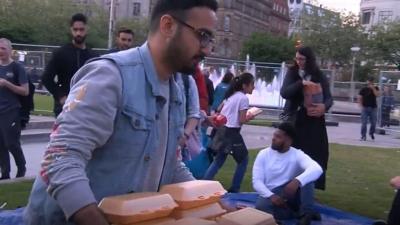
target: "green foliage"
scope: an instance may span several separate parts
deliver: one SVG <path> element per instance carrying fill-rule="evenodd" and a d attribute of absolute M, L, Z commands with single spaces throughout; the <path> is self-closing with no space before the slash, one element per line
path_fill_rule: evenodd
<path fill-rule="evenodd" d="M 249 39 L 243 43 L 243 47 L 241 53 L 241 58 L 245 59 L 246 55 L 249 54 L 252 61 L 267 62 L 278 63 L 289 60 L 293 58 L 295 54 L 295 45 L 294 41 L 289 39 L 285 37 L 279 37 L 273 36 L 268 33 L 253 33 Z"/>
<path fill-rule="evenodd" d="M 395 23 L 386 24 L 379 26 L 375 27 L 372 33 L 371 39 L 369 43 L 369 47 L 370 54 L 376 61 L 385 63 L 385 62 L 398 65 L 400 66 L 400 21 Z"/>
<path fill-rule="evenodd" d="M 107 14 L 98 5 L 90 5 L 86 7 L 76 5 L 71 3 L 73 1 L 57 0 L 46 1 L 42 0 L 16 0 L 10 1 L 4 0 L 0 0 L 0 36 L 8 38 L 13 42 L 20 43 L 36 44 L 61 45 L 70 40 L 69 21 L 72 15 L 79 12 L 89 15 L 89 27 L 88 44 L 93 47 L 106 47 L 107 35 Z"/>
<path fill-rule="evenodd" d="M 328 62 L 336 62 L 342 65 L 348 64 L 352 56 L 351 47 L 358 46 L 363 49 L 365 45 L 367 37 L 363 32 L 363 29 L 358 20 L 358 16 L 354 14 L 348 14 L 330 13 L 328 12 L 323 15 L 312 15 L 304 14 L 302 22 L 301 31 L 298 36 L 302 41 L 304 45 L 312 47 L 323 63 Z"/>

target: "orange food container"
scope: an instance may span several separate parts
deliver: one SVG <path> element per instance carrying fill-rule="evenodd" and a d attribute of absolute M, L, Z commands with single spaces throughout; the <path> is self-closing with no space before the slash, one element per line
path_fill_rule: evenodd
<path fill-rule="evenodd" d="M 133 193 L 135 194 L 130 194 L 104 198 L 99 204 L 99 208 L 103 211 L 107 219 L 110 223 L 122 225 L 134 223 L 166 217 L 170 214 L 177 205 L 174 201 L 171 196 L 167 194 L 153 193 Z"/>
<path fill-rule="evenodd" d="M 219 225 L 214 221 L 207 220 L 195 218 L 183 218 L 185 219 L 181 219 L 174 222 L 171 222 L 163 224 L 161 225 Z"/>
<path fill-rule="evenodd" d="M 213 219 L 226 213 L 227 211 L 220 206 L 219 203 L 213 203 L 211 204 L 185 210 L 176 209 L 172 212 L 171 216 L 176 219 L 189 218 L 209 219 Z"/>
<path fill-rule="evenodd" d="M 217 219 L 218 224 L 221 225 L 276 225 L 276 222 L 271 214 L 266 213 L 253 208 L 248 207 L 237 211 L 226 214 Z"/>
<path fill-rule="evenodd" d="M 220 197 L 226 193 L 226 191 L 218 181 L 198 180 L 193 181 L 161 186 L 160 193 L 170 194 L 174 200 L 178 203 L 179 207 L 181 210 L 194 208 L 209 204 L 218 202 L 222 198 Z"/>
<path fill-rule="evenodd" d="M 146 221 L 142 222 L 129 224 L 130 225 L 165 225 L 167 223 L 174 224 L 176 220 L 172 218 L 168 217 L 160 219 Z"/>

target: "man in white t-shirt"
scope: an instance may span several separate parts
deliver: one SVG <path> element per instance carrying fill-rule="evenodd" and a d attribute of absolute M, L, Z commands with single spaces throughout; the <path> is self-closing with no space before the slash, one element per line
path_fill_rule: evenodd
<path fill-rule="evenodd" d="M 309 225 L 312 220 L 321 220 L 320 215 L 314 211 L 314 181 L 318 179 L 323 172 L 321 166 L 302 151 L 291 147 L 292 142 L 295 136 L 295 131 L 292 125 L 288 123 L 282 123 L 274 133 L 271 147 L 261 150 L 257 156 L 253 168 L 253 176 L 252 180 L 254 189 L 258 192 L 259 197 L 256 203 L 256 208 L 274 215 L 276 220 L 299 218 L 298 225 Z"/>

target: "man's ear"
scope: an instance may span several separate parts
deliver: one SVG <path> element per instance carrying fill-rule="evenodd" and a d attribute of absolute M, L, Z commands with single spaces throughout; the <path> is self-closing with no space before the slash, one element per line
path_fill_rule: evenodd
<path fill-rule="evenodd" d="M 159 28 L 160 32 L 164 37 L 169 38 L 173 37 L 175 34 L 177 30 L 178 26 L 176 22 L 173 18 L 173 17 L 167 14 L 165 15 L 163 15 L 160 19 Z"/>

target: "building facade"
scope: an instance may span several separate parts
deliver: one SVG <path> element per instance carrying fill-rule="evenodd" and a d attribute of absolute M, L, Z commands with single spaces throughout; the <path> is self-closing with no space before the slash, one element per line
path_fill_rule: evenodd
<path fill-rule="evenodd" d="M 364 27 L 368 32 L 375 26 L 396 21 L 400 21 L 400 0 L 361 0 L 360 6 L 360 10 L 361 22 Z"/>
<path fill-rule="evenodd" d="M 321 20 L 322 24 L 323 23 L 329 24 L 330 23 L 329 19 L 335 19 L 340 18 L 340 13 L 332 11 L 322 7 L 322 5 L 318 6 L 303 2 L 305 0 L 287 0 L 289 8 L 289 14 L 291 21 L 289 27 L 289 36 L 296 36 L 296 34 L 302 32 L 302 22 L 308 17 L 315 17 L 328 18 L 328 20 Z M 324 16 L 329 15 L 329 18 Z"/>
<path fill-rule="evenodd" d="M 287 0 L 274 0 L 273 3 L 273 7 L 271 12 L 270 23 L 270 31 L 271 33 L 283 36 L 288 36 L 289 27 L 291 19 L 290 20 L 289 13 L 289 9 Z"/>
<path fill-rule="evenodd" d="M 114 10 L 115 20 L 127 19 L 136 18 L 140 19 L 141 18 L 148 18 L 150 11 L 150 0 L 114 0 Z M 107 12 L 110 12 L 111 4 L 111 0 L 72 0 L 76 4 L 81 5 L 84 7 L 90 4 L 96 4 L 101 7 Z"/>

